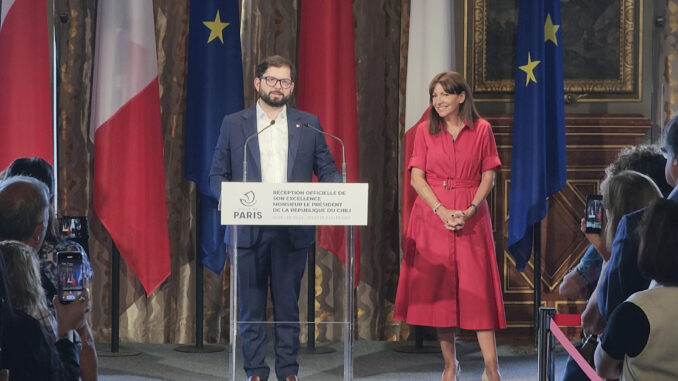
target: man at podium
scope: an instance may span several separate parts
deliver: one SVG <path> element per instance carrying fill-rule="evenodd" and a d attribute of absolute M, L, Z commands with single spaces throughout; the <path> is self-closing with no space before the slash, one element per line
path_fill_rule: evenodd
<path fill-rule="evenodd" d="M 321 182 L 342 182 L 324 136 L 316 130 L 321 127 L 317 116 L 294 109 L 286 105 L 294 89 L 294 65 L 285 57 L 274 55 L 267 58 L 257 66 L 253 83 L 259 98 L 254 106 L 227 116 L 223 120 L 213 159 L 209 178 L 211 190 L 215 196 L 220 197 L 221 183 L 225 181 L 243 181 L 254 182 L 276 183 L 291 182 L 311 182 L 314 173 Z M 263 322 L 267 320 L 266 313 L 267 292 L 270 285 L 274 316 L 274 325 L 275 372 L 278 380 L 297 381 L 299 342 L 299 316 L 298 303 L 300 284 L 306 264 L 306 254 L 315 240 L 315 228 L 311 226 L 240 226 L 237 233 L 239 309 L 241 324 L 239 332 L 241 336 L 244 366 L 249 381 L 268 380 L 270 370 L 265 360 L 267 336 L 265 324 L 247 324 L 248 321 Z M 229 228 L 224 239 L 229 247 Z"/>

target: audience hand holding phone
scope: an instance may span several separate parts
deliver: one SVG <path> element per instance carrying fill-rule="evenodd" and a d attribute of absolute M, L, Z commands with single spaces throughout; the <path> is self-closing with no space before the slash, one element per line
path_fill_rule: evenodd
<path fill-rule="evenodd" d="M 606 244 L 606 242 L 602 234 L 605 228 L 607 222 L 605 216 L 605 209 L 603 205 L 602 195 L 588 195 L 587 198 L 585 213 L 585 217 L 581 219 L 580 225 L 580 229 L 589 241 L 596 249 L 606 262 L 609 258 L 610 254 Z"/>
<path fill-rule="evenodd" d="M 586 231 L 586 218 L 582 218 L 580 222 L 580 229 L 590 243 L 594 246 L 596 250 L 603 258 L 606 262 L 609 258 L 610 254 L 608 249 L 604 238 L 601 233 L 591 233 Z M 603 229 L 605 225 L 605 219 L 603 222 Z"/>
<path fill-rule="evenodd" d="M 70 332 L 74 330 L 79 331 L 87 328 L 87 320 L 90 309 L 90 294 L 89 289 L 84 289 L 73 303 L 63 304 L 57 294 L 53 299 L 53 303 L 56 311 L 57 319 L 58 339 L 67 338 Z"/>

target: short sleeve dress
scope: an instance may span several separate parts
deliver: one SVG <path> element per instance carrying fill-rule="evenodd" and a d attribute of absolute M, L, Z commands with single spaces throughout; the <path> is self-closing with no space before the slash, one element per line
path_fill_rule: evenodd
<path fill-rule="evenodd" d="M 487 202 L 483 201 L 478 207 L 477 213 L 471 217 L 460 231 L 447 230 L 440 219 L 421 198 L 417 197 L 413 206 L 409 221 L 395 305 L 394 319 L 416 325 L 439 327 L 456 327 L 472 330 L 496 329 L 505 328 L 506 324 L 501 285 L 497 267 L 491 220 Z M 482 171 L 498 170 L 501 165 L 490 124 L 485 119 L 477 119 L 472 126 L 466 124 L 454 141 L 446 131 L 435 136 L 428 133 L 428 121 L 417 124 L 414 146 L 408 169 L 415 167 L 424 171 L 427 181 L 440 202 L 448 209 L 465 210 L 472 201 L 480 183 Z"/>

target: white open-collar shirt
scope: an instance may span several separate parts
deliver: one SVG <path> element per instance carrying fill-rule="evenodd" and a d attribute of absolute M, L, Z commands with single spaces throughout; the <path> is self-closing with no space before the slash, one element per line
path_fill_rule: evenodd
<path fill-rule="evenodd" d="M 275 121 L 274 125 L 258 135 L 262 181 L 266 183 L 287 183 L 288 138 L 288 133 L 287 110 L 285 105 Z M 256 105 L 257 127 L 257 131 L 260 132 L 269 125 L 271 121 L 257 102 Z"/>

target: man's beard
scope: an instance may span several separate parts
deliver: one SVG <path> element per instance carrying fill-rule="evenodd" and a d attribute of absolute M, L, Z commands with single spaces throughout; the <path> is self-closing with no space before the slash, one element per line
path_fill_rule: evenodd
<path fill-rule="evenodd" d="M 267 104 L 270 106 L 275 107 L 280 107 L 284 106 L 288 102 L 290 95 L 285 96 L 284 93 L 280 99 L 272 99 L 269 94 L 265 93 L 262 88 L 261 90 L 260 88 L 259 94 L 260 98 Z"/>

